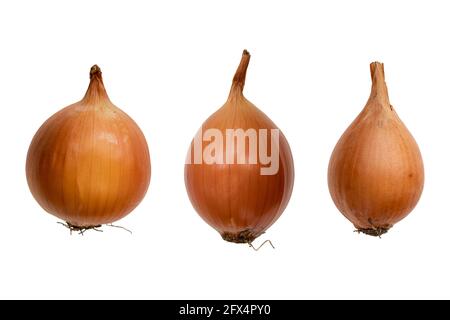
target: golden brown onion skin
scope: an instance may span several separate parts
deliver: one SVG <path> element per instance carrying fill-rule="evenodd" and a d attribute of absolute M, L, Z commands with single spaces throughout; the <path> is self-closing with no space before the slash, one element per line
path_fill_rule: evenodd
<path fill-rule="evenodd" d="M 239 243 L 250 243 L 257 237 L 263 233 L 278 219 L 286 207 L 292 193 L 294 178 L 294 166 L 290 148 L 284 135 L 280 132 L 279 143 L 279 171 L 273 175 L 260 175 L 261 163 L 255 164 L 185 164 L 185 183 L 189 197 L 195 209 L 204 220 L 221 234 L 224 240 Z M 202 131 L 212 128 L 219 129 L 225 137 L 225 129 L 278 129 L 276 125 L 261 111 L 243 96 L 243 89 L 245 81 L 245 75 L 250 57 L 248 52 L 244 51 L 243 58 L 234 78 L 228 101 L 216 112 L 203 123 Z M 247 160 L 249 151 L 248 145 L 245 152 Z M 189 158 L 193 147 L 193 142 L 188 153 Z M 203 148 L 208 144 L 203 143 Z"/>
<path fill-rule="evenodd" d="M 26 165 L 26 174 L 30 190 L 40 205 L 48 212 L 76 227 L 85 228 L 113 222 L 125 216 L 137 206 L 146 193 L 150 180 L 150 157 L 145 137 L 137 125 L 128 115 L 112 104 L 106 93 L 99 68 L 95 65 L 91 70 L 91 82 L 85 97 L 79 102 L 62 109 L 47 120 L 36 133 L 29 148 Z"/>
<path fill-rule="evenodd" d="M 387 89 L 384 78 L 384 65 L 375 61 L 371 65 L 372 83 L 372 89 L 370 97 L 365 107 L 339 140 L 331 156 L 328 171 L 328 185 L 334 203 L 344 216 L 351 221 L 358 230 L 367 234 L 377 236 L 381 235 L 411 212 L 417 203 L 422 193 L 424 182 L 424 169 L 421 154 L 416 142 L 393 108 L 390 104 Z"/>

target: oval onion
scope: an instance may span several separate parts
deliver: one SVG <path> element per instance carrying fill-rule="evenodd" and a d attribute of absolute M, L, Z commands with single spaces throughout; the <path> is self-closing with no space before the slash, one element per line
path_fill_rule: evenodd
<path fill-rule="evenodd" d="M 222 107 L 205 121 L 191 144 L 185 167 L 185 183 L 189 197 L 195 209 L 206 222 L 220 233 L 224 240 L 237 243 L 251 243 L 276 221 L 285 209 L 292 193 L 294 178 L 294 167 L 290 148 L 286 139 L 275 124 L 243 95 L 246 73 L 251 54 L 244 50 L 241 62 L 234 77 L 228 99 Z"/>

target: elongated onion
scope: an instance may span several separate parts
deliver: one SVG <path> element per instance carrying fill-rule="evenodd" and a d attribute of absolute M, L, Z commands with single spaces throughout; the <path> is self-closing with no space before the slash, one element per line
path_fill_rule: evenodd
<path fill-rule="evenodd" d="M 424 185 L 424 170 L 421 155 L 415 140 L 390 104 L 387 89 L 384 78 L 384 67 L 382 63 L 375 62 L 370 65 L 372 80 L 372 88 L 370 97 L 365 107 L 339 140 L 331 156 L 328 172 L 328 182 L 331 195 L 334 202 L 343 215 L 353 223 L 357 230 L 370 235 L 379 236 L 387 231 L 396 223 L 410 213 L 419 200 Z"/>
<path fill-rule="evenodd" d="M 195 209 L 206 222 L 219 232 L 224 240 L 237 243 L 250 243 L 268 229 L 279 217 L 287 206 L 293 188 L 294 174 L 293 160 L 287 140 L 274 123 L 261 111 L 243 96 L 243 91 L 250 54 L 244 50 L 241 62 L 234 77 L 228 99 L 222 107 L 205 121 L 190 146 L 185 167 L 185 183 L 189 197 Z"/>
<path fill-rule="evenodd" d="M 90 85 L 82 100 L 63 109 L 52 116 L 42 125 L 33 138 L 27 156 L 26 171 L 29 187 L 36 200 L 46 211 L 65 221 L 71 229 L 82 230 L 113 222 L 125 216 L 137 206 L 146 193 L 150 179 L 150 160 L 148 148 L 144 135 L 133 120 L 110 101 L 104 87 L 100 68 L 95 65 L 90 70 Z"/>

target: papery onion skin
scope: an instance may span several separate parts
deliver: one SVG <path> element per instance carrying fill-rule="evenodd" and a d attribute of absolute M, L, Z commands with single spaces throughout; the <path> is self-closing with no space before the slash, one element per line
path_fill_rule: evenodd
<path fill-rule="evenodd" d="M 417 143 L 390 104 L 386 84 L 384 78 L 384 67 L 382 63 L 375 62 L 371 64 L 372 86 L 371 94 L 366 106 L 341 137 L 333 152 L 329 163 L 328 174 L 328 184 L 333 201 L 342 214 L 353 223 L 357 230 L 373 236 L 379 236 L 389 230 L 392 226 L 410 213 L 419 201 L 424 185 L 424 169 L 421 154 Z"/>
<path fill-rule="evenodd" d="M 224 240 L 237 243 L 250 243 L 268 229 L 279 217 L 287 206 L 292 192 L 294 180 L 294 168 L 292 154 L 288 143 L 284 135 L 280 131 L 279 142 L 279 171 L 273 175 L 261 175 L 260 170 L 262 166 L 259 162 L 255 164 L 185 164 L 185 183 L 189 198 L 195 209 L 206 222 L 220 233 Z M 203 123 L 202 130 L 213 128 L 219 129 L 225 135 L 225 129 L 279 129 L 276 125 L 261 111 L 243 96 L 243 90 L 247 68 L 250 58 L 250 54 L 244 50 L 241 62 L 236 72 L 228 99 L 224 105 Z M 188 154 L 189 159 L 194 142 L 192 142 Z M 245 156 L 248 160 L 249 147 L 247 147 Z"/>
<path fill-rule="evenodd" d="M 125 113 L 113 104 L 109 99 L 103 84 L 100 68 L 93 66 L 90 73 L 91 81 L 85 96 L 82 100 L 61 110 L 48 119 L 35 134 L 28 151 L 26 166 L 26 174 L 29 187 L 36 200 L 46 211 L 67 222 L 71 226 L 82 229 L 114 222 L 130 213 L 142 200 L 149 186 L 151 172 L 149 151 L 145 137 L 135 122 Z"/>

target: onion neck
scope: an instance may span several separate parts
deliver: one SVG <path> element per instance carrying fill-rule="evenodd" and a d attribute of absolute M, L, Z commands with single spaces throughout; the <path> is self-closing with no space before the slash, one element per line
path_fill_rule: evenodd
<path fill-rule="evenodd" d="M 379 62 L 374 62 L 370 64 L 372 84 L 371 94 L 369 100 L 375 100 L 379 102 L 383 105 L 390 106 L 387 86 L 385 82 L 384 64 Z"/>
<path fill-rule="evenodd" d="M 101 69 L 97 65 L 91 66 L 90 75 L 90 83 L 86 93 L 82 101 L 87 104 L 95 104 L 99 102 L 106 101 L 110 102 L 110 101 L 103 83 L 102 74 Z"/>
<path fill-rule="evenodd" d="M 242 56 L 240 63 L 233 78 L 231 89 L 229 95 L 228 100 L 231 100 L 237 97 L 243 97 L 243 90 L 245 85 L 245 81 L 247 70 L 249 64 L 250 58 L 250 53 L 246 50 L 244 50 Z"/>

